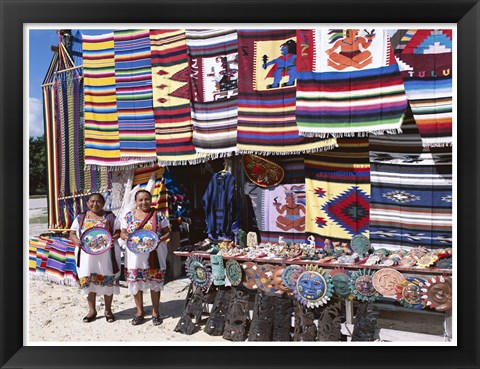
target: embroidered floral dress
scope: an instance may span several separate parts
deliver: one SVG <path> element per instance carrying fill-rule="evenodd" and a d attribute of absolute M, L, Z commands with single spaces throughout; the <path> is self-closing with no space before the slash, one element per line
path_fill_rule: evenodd
<path fill-rule="evenodd" d="M 87 295 L 91 292 L 104 295 L 120 294 L 119 284 L 120 276 L 120 271 L 114 274 L 111 259 L 110 250 L 98 255 L 91 255 L 76 247 L 75 250 L 75 257 L 78 261 L 78 253 L 81 252 L 80 261 L 80 266 L 77 266 L 77 273 L 82 295 Z M 108 222 L 105 214 L 101 220 L 94 220 L 87 217 L 86 215 L 80 232 L 79 216 L 77 216 L 72 223 L 71 229 L 75 231 L 78 238 L 89 228 L 96 227 L 108 228 Z M 121 265 L 121 250 L 117 242 L 114 243 L 115 251 L 115 256 L 119 270 Z M 114 231 L 120 229 L 120 221 L 115 218 L 114 227 Z"/>
<path fill-rule="evenodd" d="M 160 269 L 150 268 L 149 263 L 149 254 L 135 254 L 126 247 L 125 254 L 125 278 L 128 285 L 129 293 L 135 294 L 141 291 L 146 291 L 149 289 L 155 291 L 162 291 L 164 284 L 164 277 L 166 269 L 166 261 L 168 250 L 166 241 L 162 241 L 156 248 Z M 122 220 L 122 229 L 125 229 L 129 235 L 137 230 L 138 225 L 144 220 L 135 217 L 133 212 L 128 212 Z M 157 211 L 157 235 L 162 236 L 161 229 L 169 226 L 169 222 L 161 211 Z M 153 230 L 153 217 L 144 224 L 143 229 L 149 230 Z"/>

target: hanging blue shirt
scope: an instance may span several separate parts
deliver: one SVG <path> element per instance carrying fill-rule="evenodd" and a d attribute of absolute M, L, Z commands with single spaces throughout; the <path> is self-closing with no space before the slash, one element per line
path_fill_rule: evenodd
<path fill-rule="evenodd" d="M 207 234 L 211 240 L 225 239 L 233 240 L 235 235 L 238 230 L 238 211 L 235 199 L 235 182 L 234 177 L 231 173 L 225 172 L 220 173 L 214 173 L 205 193 L 202 199 L 202 202 L 206 217 Z"/>

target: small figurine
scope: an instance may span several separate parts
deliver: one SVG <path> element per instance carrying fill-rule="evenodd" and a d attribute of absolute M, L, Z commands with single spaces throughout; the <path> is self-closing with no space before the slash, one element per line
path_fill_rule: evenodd
<path fill-rule="evenodd" d="M 258 244 L 257 235 L 255 232 L 249 232 L 247 235 L 247 246 L 250 247 L 257 247 Z"/>

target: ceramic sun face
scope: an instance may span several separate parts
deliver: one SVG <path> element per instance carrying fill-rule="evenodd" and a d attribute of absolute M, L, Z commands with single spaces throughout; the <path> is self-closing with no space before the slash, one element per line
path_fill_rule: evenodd
<path fill-rule="evenodd" d="M 302 267 L 295 271 L 292 276 L 290 285 L 294 296 L 299 302 L 309 308 L 312 308 L 324 305 L 328 302 L 333 294 L 333 287 L 330 276 L 317 266 L 311 265 L 307 265 L 306 267 Z"/>

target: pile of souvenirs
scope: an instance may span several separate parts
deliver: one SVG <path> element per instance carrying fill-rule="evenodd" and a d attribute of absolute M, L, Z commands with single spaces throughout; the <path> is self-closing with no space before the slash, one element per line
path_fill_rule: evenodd
<path fill-rule="evenodd" d="M 208 238 L 201 242 L 181 248 L 177 251 L 204 253 L 229 258 L 252 260 L 263 258 L 279 262 L 299 260 L 312 261 L 323 263 L 351 264 L 371 266 L 375 265 L 389 267 L 394 266 L 408 268 L 406 267 L 452 269 L 452 248 L 436 249 L 428 249 L 424 246 L 408 249 L 388 250 L 384 248 L 373 249 L 368 238 L 360 234 L 353 237 L 350 243 L 343 242 L 332 242 L 328 239 L 325 240 L 325 247 L 321 248 L 315 246 L 315 241 L 312 235 L 308 237 L 309 243 L 295 243 L 285 242 L 280 235 L 278 243 L 263 243 L 257 244 L 255 232 L 250 232 L 247 236 L 247 243 L 243 242 L 241 237 L 238 245 L 235 241 L 227 240 L 213 241 Z"/>
<path fill-rule="evenodd" d="M 415 309 L 422 309 L 426 307 L 440 311 L 451 310 L 452 282 L 451 277 L 438 275 L 424 278 L 404 276 L 398 270 L 391 268 L 383 268 L 375 271 L 367 268 L 349 271 L 339 267 L 334 269 L 326 270 L 316 264 L 280 264 L 258 263 L 250 261 L 239 263 L 235 258 L 224 261 L 222 254 L 210 255 L 210 263 L 207 259 L 203 259 L 198 255 L 192 255 L 187 258 L 185 266 L 187 275 L 195 286 L 205 291 L 209 290 L 213 286 L 230 286 L 260 291 L 268 295 L 290 296 L 307 308 L 315 308 L 328 304 L 332 297 L 343 299 L 353 299 L 363 302 L 373 302 L 382 297 L 393 298 L 405 307 Z"/>

